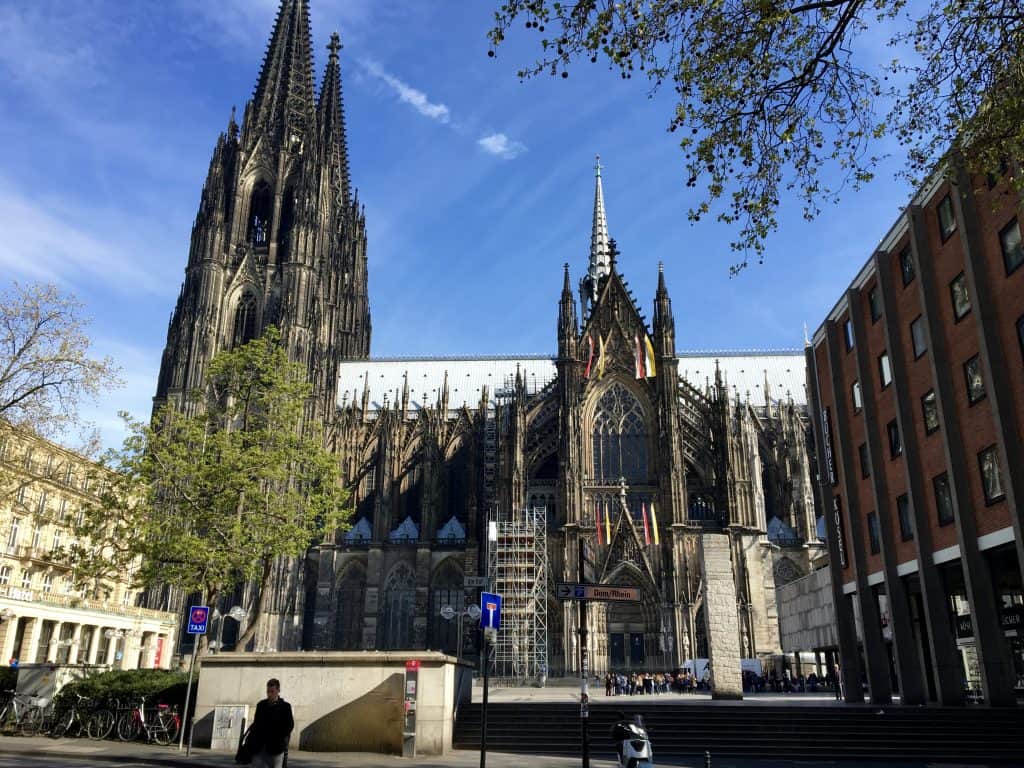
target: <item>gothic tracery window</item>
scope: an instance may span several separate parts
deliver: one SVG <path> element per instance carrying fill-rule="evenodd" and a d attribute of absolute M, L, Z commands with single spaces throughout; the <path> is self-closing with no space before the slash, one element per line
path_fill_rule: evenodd
<path fill-rule="evenodd" d="M 378 650 L 407 650 L 413 647 L 413 618 L 415 614 L 415 581 L 411 570 L 406 564 L 401 564 L 393 572 L 388 580 L 384 593 L 381 622 L 381 633 L 378 643 Z"/>
<path fill-rule="evenodd" d="M 242 345 L 256 337 L 257 313 L 256 298 L 249 292 L 243 294 L 237 305 L 234 320 L 232 342 L 233 348 Z"/>
<path fill-rule="evenodd" d="M 365 570 L 361 564 L 355 563 L 346 568 L 340 581 L 337 593 L 337 616 L 334 647 L 339 650 L 362 650 L 363 613 L 366 578 Z"/>
<path fill-rule="evenodd" d="M 259 181 L 254 185 L 250 201 L 250 207 L 247 237 L 254 247 L 266 247 L 269 243 L 273 206 L 273 195 L 270 186 L 264 181 Z"/>
<path fill-rule="evenodd" d="M 435 575 L 431 590 L 430 629 L 430 639 L 429 648 L 453 655 L 459 655 L 459 616 L 465 608 L 465 590 L 463 586 L 463 573 L 456 567 L 450 563 L 442 567 Z M 446 606 L 450 606 L 455 613 L 455 618 L 445 619 L 441 611 Z M 464 632 L 468 631 L 465 625 L 463 629 Z"/>
<path fill-rule="evenodd" d="M 595 480 L 614 483 L 621 477 L 633 482 L 646 482 L 648 475 L 647 462 L 647 430 L 643 409 L 638 399 L 623 385 L 615 383 L 600 397 L 595 414 L 592 431 L 593 472 Z"/>

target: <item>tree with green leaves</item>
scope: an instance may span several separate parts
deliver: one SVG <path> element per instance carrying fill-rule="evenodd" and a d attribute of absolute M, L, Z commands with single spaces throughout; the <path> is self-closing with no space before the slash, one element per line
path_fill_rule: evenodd
<path fill-rule="evenodd" d="M 323 447 L 322 433 L 303 418 L 311 389 L 301 365 L 289 361 L 278 331 L 271 327 L 262 337 L 213 357 L 193 416 L 171 406 L 161 409 L 150 424 L 128 419 L 129 434 L 120 450 L 111 453 L 103 463 L 114 471 L 96 503 L 86 509 L 79 542 L 65 554 L 79 584 L 95 589 L 115 573 L 131 573 L 138 587 L 171 586 L 186 594 L 198 593 L 210 605 L 244 584 L 255 584 L 255 604 L 247 607 L 250 621 L 236 643 L 241 648 L 252 638 L 265 611 L 275 565 L 282 558 L 301 558 L 312 545 L 345 525 L 348 515 L 335 457 Z"/>
<path fill-rule="evenodd" d="M 780 195 L 793 193 L 801 202 L 805 219 L 814 219 L 825 202 L 836 202 L 845 186 L 857 188 L 871 179 L 882 156 L 880 140 L 895 135 L 909 157 L 902 175 L 916 185 L 950 152 L 965 159 L 968 171 L 978 176 L 1001 173 L 1024 152 L 1024 7 L 1017 0 L 661 0 L 507 0 L 501 4 L 489 36 L 492 57 L 516 22 L 540 35 L 541 58 L 518 73 L 523 79 L 545 73 L 568 78 L 570 66 L 580 60 L 603 61 L 624 79 L 645 74 L 655 89 L 669 83 L 678 98 L 667 130 L 681 132 L 688 186 L 706 185 L 702 201 L 688 213 L 697 222 L 721 202 L 716 218 L 739 229 L 731 248 L 742 255 L 733 272 L 746 267 L 751 253 L 762 259 L 767 235 L 776 228 Z M 868 47 L 882 38 L 894 52 L 892 58 L 880 62 Z M 1024 189 L 1020 170 L 1010 169 L 1012 188 Z M 825 168 L 836 172 L 834 181 L 825 180 Z"/>

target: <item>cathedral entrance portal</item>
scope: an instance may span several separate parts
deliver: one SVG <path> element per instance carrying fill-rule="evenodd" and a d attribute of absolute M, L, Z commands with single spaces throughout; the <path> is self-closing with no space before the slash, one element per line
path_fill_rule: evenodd
<path fill-rule="evenodd" d="M 646 623 L 642 603 L 611 603 L 607 609 L 607 626 L 610 668 L 616 671 L 627 670 L 635 671 L 644 669 L 647 658 L 646 651 Z"/>

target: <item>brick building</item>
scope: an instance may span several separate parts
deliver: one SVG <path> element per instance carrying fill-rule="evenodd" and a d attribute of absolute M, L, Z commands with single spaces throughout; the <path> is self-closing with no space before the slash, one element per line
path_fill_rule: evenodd
<path fill-rule="evenodd" d="M 1020 501 L 1024 488 L 1024 254 L 1021 243 L 1021 198 L 1004 179 L 971 178 L 961 171 L 938 177 L 920 189 L 815 334 L 807 350 L 809 395 L 819 459 L 822 498 L 825 502 L 837 626 L 848 700 L 861 700 L 864 681 L 872 702 L 888 702 L 896 691 L 905 703 L 958 704 L 977 697 L 992 705 L 1013 705 L 1024 684 L 1024 640 L 1021 636 L 1023 542 Z"/>

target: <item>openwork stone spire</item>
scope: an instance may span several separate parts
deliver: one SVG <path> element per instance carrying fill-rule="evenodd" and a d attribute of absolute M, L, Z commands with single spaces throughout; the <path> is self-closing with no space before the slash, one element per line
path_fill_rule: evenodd
<path fill-rule="evenodd" d="M 321 88 L 318 106 L 318 121 L 320 133 L 320 148 L 330 172 L 332 185 L 341 196 L 341 201 L 347 205 L 350 201 L 350 185 L 349 166 L 341 84 L 341 76 L 338 52 L 342 47 L 339 36 L 337 32 L 331 35 L 330 43 L 327 47 L 330 53 Z"/>
<path fill-rule="evenodd" d="M 595 192 L 589 267 L 588 274 L 596 288 L 598 280 L 608 274 L 610 270 L 609 238 L 603 193 L 601 174 L 600 154 L 595 157 Z"/>
<path fill-rule="evenodd" d="M 310 26 L 307 0 L 282 0 L 253 97 L 251 123 L 257 134 L 268 134 L 278 139 L 303 140 L 315 124 L 315 103 Z"/>

